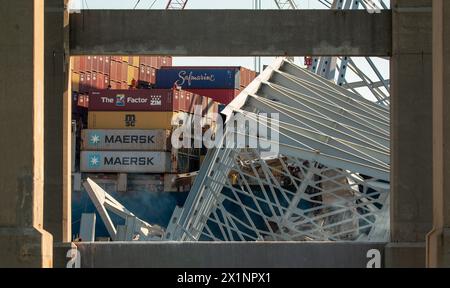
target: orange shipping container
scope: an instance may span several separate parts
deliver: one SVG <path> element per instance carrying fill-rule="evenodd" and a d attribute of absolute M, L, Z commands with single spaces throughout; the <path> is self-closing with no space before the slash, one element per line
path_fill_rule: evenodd
<path fill-rule="evenodd" d="M 178 113 L 172 112 L 127 112 L 89 112 L 88 117 L 88 128 L 91 129 L 172 129 L 172 118 L 177 116 Z"/>

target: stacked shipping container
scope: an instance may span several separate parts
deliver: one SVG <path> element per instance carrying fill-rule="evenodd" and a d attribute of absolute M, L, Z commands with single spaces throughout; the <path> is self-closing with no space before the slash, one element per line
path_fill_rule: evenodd
<path fill-rule="evenodd" d="M 201 106 L 202 115 L 207 125 L 214 127 L 214 117 L 218 112 L 218 102 L 227 104 L 256 77 L 255 73 L 240 67 L 202 67 L 219 70 L 214 78 L 214 85 L 189 85 L 182 90 L 173 88 L 175 83 L 163 85 L 162 89 L 156 89 L 158 79 L 163 82 L 163 78 L 157 76 L 158 70 L 163 66 L 165 70 L 172 66 L 172 57 L 83 56 L 74 58 L 72 65 L 73 117 L 77 124 L 76 131 L 81 131 L 76 141 L 77 170 L 88 174 L 82 177 L 93 177 L 97 179 L 114 179 L 108 193 L 114 190 L 124 192 L 129 189 L 134 196 L 129 198 L 127 193 L 120 193 L 115 195 L 122 195 L 127 200 L 136 198 L 138 194 L 150 192 L 190 191 L 193 179 L 179 174 L 198 171 L 207 149 L 188 148 L 176 149 L 171 145 L 171 135 L 177 124 L 172 121 L 178 115 L 190 121 L 196 105 Z M 186 82 L 202 84 L 194 77 L 186 77 Z"/>
<path fill-rule="evenodd" d="M 142 88 L 151 88 L 155 84 L 156 80 L 156 73 L 157 69 L 161 68 L 161 66 L 172 66 L 172 57 L 162 57 L 164 56 L 153 57 L 141 56 L 139 59 L 139 75 L 138 86 Z"/>
<path fill-rule="evenodd" d="M 172 67 L 162 67 L 157 72 L 156 83 L 155 87 L 165 89 L 175 87 L 179 87 L 193 93 L 212 98 L 213 100 L 223 104 L 229 104 L 256 76 L 256 72 L 250 70 L 242 67 L 205 67 L 201 66 L 195 67 L 174 66 Z"/>
<path fill-rule="evenodd" d="M 200 149 L 175 149 L 170 146 L 169 136 L 173 128 L 177 126 L 173 121 L 177 115 L 184 114 L 186 120 L 194 113 L 195 104 L 199 106 L 203 116 L 209 114 L 218 113 L 218 104 L 207 98 L 186 91 L 175 89 L 144 89 L 140 90 L 106 90 L 94 91 L 90 93 L 88 124 L 88 130 L 82 132 L 81 172 L 128 173 L 186 173 L 199 168 L 200 155 Z"/>
<path fill-rule="evenodd" d="M 170 135 L 173 128 L 180 124 L 173 121 L 179 116 L 190 121 L 196 105 L 201 107 L 201 111 L 207 125 L 213 126 L 215 121 L 214 117 L 218 112 L 218 102 L 228 104 L 256 77 L 255 72 L 241 67 L 172 67 L 172 57 L 96 56 L 74 57 L 72 76 L 72 89 L 74 93 L 74 111 L 89 111 L 88 117 L 75 115 L 74 120 L 82 119 L 88 126 L 80 125 L 79 131 L 87 127 L 82 133 L 80 144 L 82 148 L 80 165 L 81 172 L 120 173 L 158 173 L 169 174 L 185 173 L 200 168 L 200 149 L 183 149 L 177 150 L 170 147 L 160 147 L 154 143 L 141 143 L 146 139 L 157 139 L 156 143 L 167 143 L 166 134 Z M 99 137 L 91 138 L 92 132 Z M 102 139 L 108 143 L 100 144 Z M 91 141 L 101 141 L 96 144 Z M 119 141 L 112 143 L 112 139 Z"/>
<path fill-rule="evenodd" d="M 84 56 L 80 57 L 74 57 L 73 67 L 72 74 L 72 91 L 76 92 L 81 94 L 86 93 L 94 89 L 104 89 L 108 88 L 109 82 L 110 69 L 110 65 L 111 57 L 107 56 Z"/>
<path fill-rule="evenodd" d="M 152 57 L 136 56 L 101 56 L 92 55 L 88 56 L 80 56 L 72 57 L 72 71 L 71 75 L 73 99 L 72 106 L 73 119 L 77 121 L 80 119 L 85 119 L 87 124 L 87 109 L 89 105 L 89 98 L 88 94 L 92 91 L 111 89 L 133 89 L 138 88 L 139 83 L 146 85 L 140 85 L 147 87 L 154 84 L 155 77 L 152 79 L 146 75 L 155 75 L 155 70 L 163 65 L 166 66 L 172 65 L 172 58 L 159 56 Z M 140 73 L 140 66 L 145 67 L 145 73 Z"/>
<path fill-rule="evenodd" d="M 73 58 L 72 81 L 72 91 L 82 94 L 86 94 L 93 90 L 112 89 L 122 89 L 137 88 L 139 84 L 143 87 L 150 87 L 155 83 L 156 75 L 156 70 L 163 66 L 168 66 L 172 65 L 172 57 L 156 56 L 152 57 L 142 56 L 78 56 Z"/>

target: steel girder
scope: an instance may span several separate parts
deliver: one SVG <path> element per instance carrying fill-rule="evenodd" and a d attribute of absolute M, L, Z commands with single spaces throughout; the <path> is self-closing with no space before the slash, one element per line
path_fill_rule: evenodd
<path fill-rule="evenodd" d="M 387 241 L 389 234 L 389 110 L 327 81 L 326 85 L 322 84 L 323 79 L 283 58 L 279 58 L 265 70 L 223 112 L 228 118 L 228 127 L 233 116 L 240 115 L 260 120 L 258 113 L 280 113 L 278 141 L 266 140 L 279 146 L 279 153 L 267 156 L 259 149 L 237 148 L 214 148 L 209 151 L 183 208 L 176 208 L 165 234 L 167 240 L 197 241 L 202 240 L 218 241 L 293 240 L 301 241 L 319 240 Z M 221 141 L 225 142 L 240 132 L 226 128 L 226 132 Z"/>
<path fill-rule="evenodd" d="M 297 5 L 296 1 L 292 0 L 275 0 L 275 4 L 277 5 L 278 9 L 298 9 L 298 5 Z"/>
<path fill-rule="evenodd" d="M 371 95 L 377 103 L 385 106 L 389 106 L 389 98 L 390 92 L 389 79 L 385 79 L 371 57 L 364 57 L 367 67 L 372 70 L 372 74 L 376 75 L 378 81 L 372 81 L 368 75 L 359 68 L 359 64 L 349 57 L 313 57 L 312 64 L 308 69 L 328 80 L 333 81 L 340 86 L 342 86 L 356 94 L 362 94 L 355 89 L 366 87 L 365 95 Z M 371 13 L 375 13 L 381 9 L 389 9 L 383 0 L 346 0 L 342 1 L 334 0 L 330 3 L 329 1 L 317 0 L 326 7 L 332 9 L 357 9 L 361 8 L 366 10 Z M 295 1 L 284 1 L 274 0 L 279 9 L 302 9 Z M 361 79 L 355 82 L 348 81 L 348 70 L 352 71 L 356 77 Z"/>
<path fill-rule="evenodd" d="M 169 0 L 168 4 L 166 6 L 166 10 L 183 10 L 187 4 L 188 0 Z"/>

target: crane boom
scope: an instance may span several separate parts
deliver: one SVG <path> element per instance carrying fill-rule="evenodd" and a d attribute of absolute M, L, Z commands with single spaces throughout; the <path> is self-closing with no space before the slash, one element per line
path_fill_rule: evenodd
<path fill-rule="evenodd" d="M 183 10 L 185 7 L 188 1 L 189 0 L 169 0 L 167 6 L 166 5 L 166 10 Z"/>

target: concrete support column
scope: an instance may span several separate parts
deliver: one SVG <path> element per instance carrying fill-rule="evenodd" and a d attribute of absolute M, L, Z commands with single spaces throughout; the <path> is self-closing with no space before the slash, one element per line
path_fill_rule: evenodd
<path fill-rule="evenodd" d="M 392 244 L 388 247 L 386 253 L 387 257 L 386 262 L 388 266 L 425 266 L 425 239 L 432 226 L 432 82 L 432 39 L 431 0 L 397 0 L 391 2 L 393 22 L 393 53 L 391 63 L 391 158 L 391 240 Z"/>
<path fill-rule="evenodd" d="M 450 1 L 436 0 L 433 3 L 433 230 L 429 233 L 427 241 L 427 263 L 428 267 L 450 267 Z"/>
<path fill-rule="evenodd" d="M 71 95 L 69 85 L 70 58 L 69 53 L 69 15 L 66 6 L 69 0 L 45 0 L 45 111 L 44 115 L 45 135 L 44 147 L 45 151 L 44 210 L 44 228 L 51 233 L 55 242 L 71 242 L 71 119 Z"/>
<path fill-rule="evenodd" d="M 43 147 L 43 127 L 44 101 L 43 97 L 44 69 L 44 1 L 38 0 L 18 0 L 14 1 L 1 1 L 0 18 L 0 140 L 1 145 L 0 160 L 0 267 L 52 267 L 52 236 L 43 229 L 43 182 L 44 170 Z"/>

